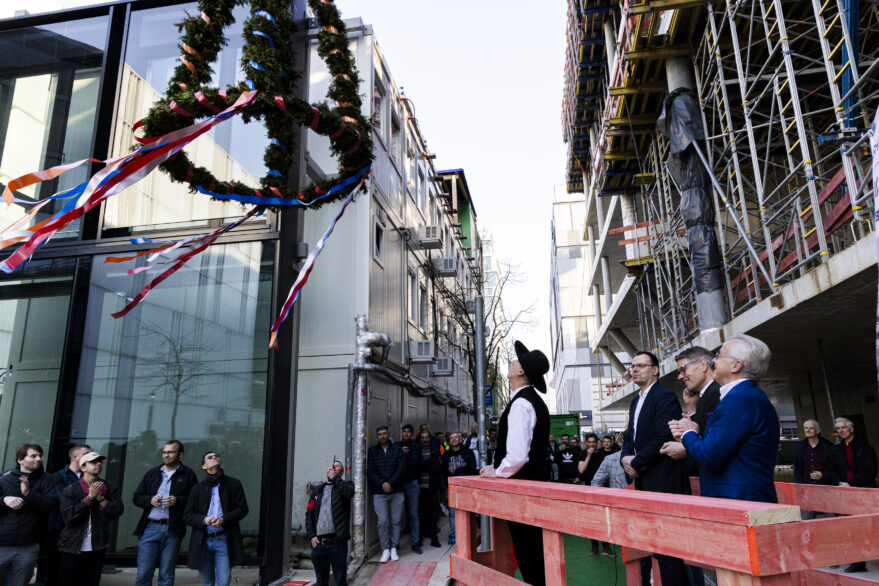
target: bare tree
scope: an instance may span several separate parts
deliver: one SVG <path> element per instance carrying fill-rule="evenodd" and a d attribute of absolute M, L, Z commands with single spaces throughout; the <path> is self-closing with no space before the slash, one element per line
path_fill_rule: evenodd
<path fill-rule="evenodd" d="M 171 396 L 173 400 L 170 437 L 176 438 L 176 422 L 181 398 L 186 395 L 193 399 L 203 396 L 195 391 L 198 387 L 198 378 L 208 373 L 207 362 L 201 358 L 204 352 L 211 350 L 198 340 L 204 340 L 203 331 L 194 331 L 188 335 L 174 335 L 153 325 L 145 325 L 143 328 L 147 336 L 158 338 L 159 342 L 153 345 L 157 350 L 154 355 L 144 362 L 154 383 L 149 389 L 151 398 L 160 393 Z"/>
<path fill-rule="evenodd" d="M 476 327 L 473 299 L 484 291 L 483 275 L 479 275 L 473 287 L 466 289 L 458 278 L 439 276 L 430 260 L 426 269 L 432 286 L 432 296 L 434 312 L 434 338 L 438 346 L 440 342 L 448 348 L 456 350 L 465 358 L 472 385 L 474 406 L 476 404 L 476 366 L 474 342 Z M 534 327 L 534 302 L 525 308 L 511 310 L 502 303 L 503 292 L 524 282 L 518 265 L 501 262 L 497 279 L 492 288 L 492 295 L 484 296 L 483 328 L 485 333 L 486 383 L 493 389 L 501 389 L 507 363 L 511 357 L 511 350 L 505 343 L 512 329 Z M 495 393 L 495 404 L 499 412 L 503 409 L 508 398 Z M 447 311 L 441 310 L 442 305 L 446 307 Z M 442 318 L 437 314 L 442 311 Z"/>

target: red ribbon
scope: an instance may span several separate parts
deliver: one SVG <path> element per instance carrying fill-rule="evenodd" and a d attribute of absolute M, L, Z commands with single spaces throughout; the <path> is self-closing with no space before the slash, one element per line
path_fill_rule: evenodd
<path fill-rule="evenodd" d="M 136 141 L 142 144 L 149 144 L 155 142 L 162 137 L 139 137 L 134 133 L 140 128 L 144 125 L 143 119 L 135 123 L 132 129 L 133 137 Z"/>
<path fill-rule="evenodd" d="M 185 58 L 185 56 L 181 56 L 180 59 L 183 64 L 188 68 L 193 75 L 197 75 L 197 70 L 196 66 Z"/>
<path fill-rule="evenodd" d="M 206 13 L 202 11 L 201 14 L 201 18 L 207 23 L 212 25 L 211 20 L 209 17 Z"/>
<path fill-rule="evenodd" d="M 199 58 L 199 59 L 203 59 L 202 55 L 195 49 L 189 46 L 188 44 L 184 43 L 183 48 L 186 52 Z"/>
<path fill-rule="evenodd" d="M 194 95 L 201 105 L 215 113 L 218 113 L 222 111 L 220 108 L 214 106 L 201 91 L 197 91 Z"/>
<path fill-rule="evenodd" d="M 180 115 L 189 118 L 194 118 L 194 115 L 190 113 L 186 110 L 181 107 L 173 100 L 168 104 L 170 109 Z"/>
<path fill-rule="evenodd" d="M 351 154 L 358 150 L 361 145 L 361 134 L 357 131 L 355 129 L 358 139 L 356 143 L 352 148 L 347 151 L 346 150 L 346 154 Z"/>
<path fill-rule="evenodd" d="M 286 107 L 283 97 L 279 95 L 276 95 L 275 98 L 276 103 L 280 111 L 287 117 L 291 116 Z"/>
<path fill-rule="evenodd" d="M 193 165 L 190 164 L 188 169 L 187 172 L 186 179 L 186 183 L 191 183 L 194 176 L 194 169 Z"/>
<path fill-rule="evenodd" d="M 269 186 L 270 191 L 275 195 L 280 198 L 284 198 L 286 196 L 283 196 L 281 192 L 275 187 L 273 186 Z"/>
<path fill-rule="evenodd" d="M 313 107 L 314 116 L 310 125 L 310 127 L 313 131 L 317 131 L 318 124 L 319 122 L 320 112 L 318 108 Z"/>
<path fill-rule="evenodd" d="M 228 99 L 226 90 L 219 90 L 218 93 L 223 100 L 228 102 Z"/>
<path fill-rule="evenodd" d="M 332 26 L 328 26 L 323 28 L 323 30 L 330 33 L 335 34 L 339 34 L 339 30 Z"/>
<path fill-rule="evenodd" d="M 337 139 L 343 135 L 347 127 L 344 123 L 343 123 L 339 129 L 328 137 L 333 140 Z"/>

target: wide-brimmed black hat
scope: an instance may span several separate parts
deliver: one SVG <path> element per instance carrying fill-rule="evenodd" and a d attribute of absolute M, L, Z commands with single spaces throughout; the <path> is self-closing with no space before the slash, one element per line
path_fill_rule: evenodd
<path fill-rule="evenodd" d="M 527 347 L 519 341 L 514 341 L 514 347 L 517 358 L 525 373 L 530 383 L 538 390 L 543 393 L 547 392 L 544 376 L 549 370 L 549 363 L 545 354 L 539 350 L 533 350 L 529 351 Z"/>

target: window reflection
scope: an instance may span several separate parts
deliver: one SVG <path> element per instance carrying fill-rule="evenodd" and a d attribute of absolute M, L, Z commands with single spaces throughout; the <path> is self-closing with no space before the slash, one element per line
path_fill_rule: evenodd
<path fill-rule="evenodd" d="M 168 439 L 178 439 L 185 444 L 184 463 L 195 469 L 199 479 L 205 475 L 200 467 L 200 456 L 211 449 L 222 452 L 226 471 L 243 482 L 251 512 L 242 524 L 248 554 L 255 554 L 258 534 L 268 348 L 274 243 L 249 242 L 214 246 L 195 258 L 156 289 L 126 317 L 116 320 L 109 314 L 120 309 L 152 276 L 144 273 L 131 277 L 121 265 L 103 263 L 103 257 L 94 258 L 82 354 L 72 420 L 72 440 L 85 442 L 108 457 L 106 472 L 108 480 L 129 496 L 147 470 L 161 463 L 160 448 Z M 132 552 L 137 543 L 133 533 L 141 512 L 135 507 L 129 507 L 115 528 L 115 553 Z"/>
<path fill-rule="evenodd" d="M 0 182 L 4 185 L 12 179 L 28 173 L 90 157 L 107 25 L 106 16 L 63 23 L 13 30 L 0 34 L 0 130 Z M 80 184 L 88 178 L 89 166 L 83 165 L 53 180 L 21 189 L 14 195 L 21 200 L 36 201 Z M 11 206 L 0 206 L 0 223 L 4 228 L 21 218 L 30 208 L 24 205 L 15 204 Z M 46 219 L 63 206 L 64 202 L 53 202 L 43 207 L 31 221 L 31 225 Z M 78 236 L 80 224 L 78 220 L 56 234 L 55 239 Z"/>
<path fill-rule="evenodd" d="M 74 258 L 50 261 L 32 261 L 17 272 L 0 280 L 0 431 L 0 455 L 4 471 L 16 464 L 14 455 L 15 449 L 20 443 L 38 443 L 47 451 L 45 455 L 47 461 L 59 379 L 65 332 L 68 316 L 75 264 Z"/>
<path fill-rule="evenodd" d="M 196 3 L 136 11 L 132 13 L 122 72 L 116 128 L 112 149 L 114 156 L 127 154 L 134 143 L 133 126 L 147 114 L 152 104 L 162 96 L 179 61 L 179 35 L 175 24 L 185 18 L 187 12 L 197 14 L 197 7 Z M 105 203 L 103 236 L 110 237 L 151 230 L 195 227 L 217 224 L 221 218 L 240 217 L 240 207 L 237 203 L 215 201 L 204 195 L 189 193 L 188 186 L 173 182 L 163 172 L 154 172 Z M 235 180 L 257 188 L 266 170 L 262 160 L 264 149 L 268 142 L 264 126 L 257 121 L 247 125 L 237 116 L 216 127 L 189 145 L 185 150 L 193 164 L 207 167 L 221 181 Z M 236 21 L 227 32 L 229 43 L 220 53 L 214 65 L 213 85 L 223 88 L 245 80 L 239 64 L 243 44 L 242 27 L 248 15 L 249 6 L 238 6 L 233 11 Z M 265 222 L 263 217 L 253 222 Z"/>

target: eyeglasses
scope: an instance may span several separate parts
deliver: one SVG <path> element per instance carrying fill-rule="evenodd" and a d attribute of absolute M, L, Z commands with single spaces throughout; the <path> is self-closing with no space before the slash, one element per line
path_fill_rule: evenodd
<path fill-rule="evenodd" d="M 179 451 L 162 451 L 162 455 L 173 455 L 179 453 Z"/>
<path fill-rule="evenodd" d="M 220 458 L 219 454 L 210 454 L 206 456 L 205 455 L 205 459 L 218 459 Z"/>
<path fill-rule="evenodd" d="M 717 360 L 722 358 L 726 358 L 737 361 L 742 362 L 744 362 L 743 361 L 730 355 L 725 355 L 718 351 L 715 355 L 715 360 Z"/>
<path fill-rule="evenodd" d="M 648 368 L 655 366 L 655 365 L 648 363 L 633 363 L 629 366 L 632 370 Z"/>
<path fill-rule="evenodd" d="M 678 372 L 680 375 L 684 375 L 688 367 L 701 361 L 701 359 L 697 359 L 686 363 L 682 365 L 678 368 Z"/>

